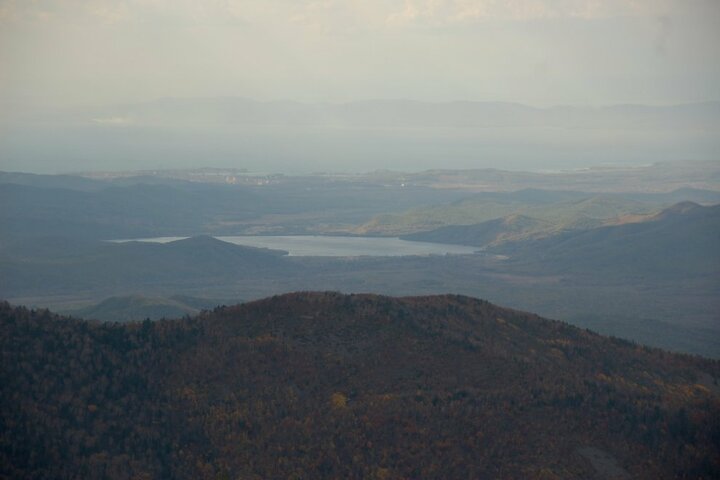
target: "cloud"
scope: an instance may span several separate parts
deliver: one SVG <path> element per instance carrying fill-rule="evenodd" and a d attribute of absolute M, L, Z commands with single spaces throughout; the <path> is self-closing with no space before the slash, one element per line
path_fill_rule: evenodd
<path fill-rule="evenodd" d="M 36 1 L 0 0 L 0 22 L 17 21 L 46 21 L 85 22 L 112 24 L 127 22 L 156 22 L 186 25 L 200 25 L 229 23 L 299 26 L 329 31 L 347 29 L 410 26 L 442 26 L 489 21 L 522 21 L 561 18 L 581 18 L 590 19 L 623 16 L 646 16 L 657 17 L 671 15 L 673 10 L 689 5 L 706 3 L 713 0 L 121 0 L 52 0 Z"/>
<path fill-rule="evenodd" d="M 0 98 L 37 104 L 113 104 L 147 100 L 167 96 L 239 96 L 262 99 L 337 100 L 396 97 L 441 100 L 461 98 L 510 100 L 536 104 L 642 102 L 666 103 L 718 97 L 720 0 L 0 0 Z M 124 118 L 98 118 L 96 125 L 124 125 Z"/>
<path fill-rule="evenodd" d="M 122 116 L 114 116 L 110 117 L 98 118 L 93 118 L 92 121 L 93 123 L 101 126 L 116 127 L 123 127 L 132 125 L 134 122 L 131 118 Z"/>
<path fill-rule="evenodd" d="M 671 18 L 666 16 L 662 16 L 657 18 L 658 28 L 658 32 L 655 41 L 655 50 L 658 55 L 665 56 L 667 53 L 669 39 L 672 33 L 672 28 L 673 26 Z"/>
<path fill-rule="evenodd" d="M 594 19 L 628 16 L 641 16 L 666 14 L 679 2 L 671 0 L 507 0 L 503 1 L 493 0 L 405 0 L 403 7 L 387 16 L 387 24 L 392 26 L 409 25 L 427 25 L 436 26 L 497 20 L 502 21 L 525 21 L 543 19 L 571 18 Z"/>
<path fill-rule="evenodd" d="M 116 24 L 121 23 L 155 21 L 159 19 L 187 23 L 201 23 L 236 16 L 238 4 L 243 3 L 237 0 L 123 0 L 58 0 L 30 1 L 0 0 L 0 21 L 29 22 L 46 22 L 50 21 L 71 23 Z"/>

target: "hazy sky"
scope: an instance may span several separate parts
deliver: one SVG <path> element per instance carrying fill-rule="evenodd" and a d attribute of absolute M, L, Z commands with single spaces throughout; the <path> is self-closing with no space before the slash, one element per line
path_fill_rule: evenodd
<path fill-rule="evenodd" d="M 558 104 L 591 105 L 625 103 L 665 104 L 720 99 L 720 0 L 186 0 L 0 0 L 0 101 L 62 106 L 135 102 L 170 96 L 184 97 L 239 96 L 257 99 L 287 99 L 334 102 L 379 98 L 405 98 L 436 101 L 463 99 L 513 101 L 539 106 Z"/>

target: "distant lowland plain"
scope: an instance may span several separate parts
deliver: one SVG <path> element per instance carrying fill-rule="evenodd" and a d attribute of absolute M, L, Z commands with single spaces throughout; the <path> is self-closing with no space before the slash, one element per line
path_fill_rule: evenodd
<path fill-rule="evenodd" d="M 718 319 L 720 291 L 720 169 L 715 162 L 699 161 L 561 171 L 548 173 L 489 169 L 408 171 L 379 170 L 361 174 L 320 173 L 296 175 L 265 174 L 226 168 L 91 172 L 63 175 L 0 172 L 0 295 L 12 303 L 52 309 L 79 316 L 112 322 L 192 315 L 221 304 L 232 304 L 296 290 L 325 290 L 401 295 L 462 293 L 649 345 L 714 357 L 720 356 Z"/>

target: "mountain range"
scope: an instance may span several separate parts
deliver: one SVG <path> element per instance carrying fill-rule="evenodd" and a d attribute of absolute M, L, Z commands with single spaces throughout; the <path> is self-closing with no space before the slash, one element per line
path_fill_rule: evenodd
<path fill-rule="evenodd" d="M 664 106 L 634 105 L 615 105 L 600 107 L 570 106 L 557 106 L 541 108 L 516 103 L 459 101 L 451 102 L 427 102 L 397 99 L 372 100 L 343 103 L 308 103 L 289 101 L 260 101 L 237 97 L 217 97 L 213 98 L 163 98 L 142 103 L 111 105 L 68 110 L 20 111 L 15 116 L 26 121 L 43 117 L 46 121 L 58 118 L 71 123 L 94 123 L 120 126 L 178 124 L 240 124 L 278 126 L 282 125 L 327 126 L 350 128 L 377 128 L 384 127 L 417 128 L 520 127 L 535 126 L 577 129 L 610 127 L 639 129 L 693 127 L 716 125 L 720 116 L 720 102 L 707 102 Z"/>
<path fill-rule="evenodd" d="M 509 170 L 532 170 L 586 167 L 608 163 L 608 158 L 624 167 L 681 159 L 713 161 L 719 145 L 720 103 L 714 102 L 669 106 L 624 105 L 604 107 L 568 106 L 542 108 L 499 102 L 458 102 L 434 103 L 403 100 L 381 100 L 332 104 L 276 101 L 264 102 L 221 96 L 217 98 L 164 98 L 149 102 L 66 109 L 5 108 L 0 119 L 0 155 L 7 160 L 5 168 L 43 172 L 129 169 L 233 166 L 258 171 L 310 172 L 321 171 L 343 172 L 387 168 L 405 170 L 452 168 L 456 169 L 485 168 L 502 164 Z"/>

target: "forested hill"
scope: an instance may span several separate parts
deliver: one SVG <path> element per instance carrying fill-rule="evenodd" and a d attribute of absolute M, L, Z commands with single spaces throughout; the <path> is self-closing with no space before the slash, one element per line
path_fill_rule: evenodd
<path fill-rule="evenodd" d="M 468 297 L 446 296 L 400 298 L 329 293 L 296 293 L 212 311 L 182 320 L 120 324 L 94 323 L 0 304 L 0 478 L 386 478 L 718 478 L 720 474 L 719 362 L 648 349 Z"/>

